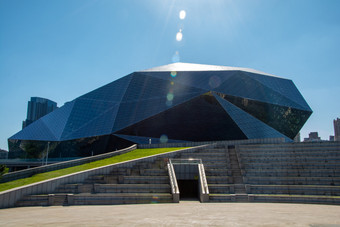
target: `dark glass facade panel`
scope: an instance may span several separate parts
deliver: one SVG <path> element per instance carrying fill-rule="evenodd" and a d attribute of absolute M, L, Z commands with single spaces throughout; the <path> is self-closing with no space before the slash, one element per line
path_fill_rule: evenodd
<path fill-rule="evenodd" d="M 157 114 L 170 108 L 174 106 L 189 100 L 201 94 L 199 93 L 194 93 L 192 94 L 188 94 L 180 96 L 174 95 L 171 103 L 168 101 L 166 96 L 159 98 L 151 98 L 146 100 L 142 100 L 134 102 L 121 102 L 119 109 L 113 130 L 115 132 L 121 129 L 133 124 Z"/>
<path fill-rule="evenodd" d="M 101 87 L 84 95 L 78 98 L 87 99 L 100 100 L 113 102 L 117 102 L 121 101 L 124 95 L 132 77 L 134 73 L 131 74 L 126 76 L 108 84 Z"/>
<path fill-rule="evenodd" d="M 277 92 L 291 100 L 292 100 L 301 106 L 305 109 L 311 111 L 310 107 L 309 106 L 302 96 L 300 92 L 296 88 L 293 82 L 293 81 L 287 79 L 275 77 L 265 76 L 258 74 L 246 72 L 242 72 L 245 74 L 254 79 L 258 81 L 264 85 Z"/>
<path fill-rule="evenodd" d="M 230 140 L 243 139 L 247 138 L 211 93 L 207 93 L 182 104 L 176 106 L 172 108 L 117 132 L 117 134 L 159 138 L 163 135 L 166 135 L 169 139 L 180 140 L 184 138 L 189 141 Z"/>
<path fill-rule="evenodd" d="M 300 130 L 311 114 L 311 112 L 292 108 L 290 107 L 275 105 L 244 98 L 225 95 L 219 93 L 219 97 L 220 96 L 253 116 L 290 138 L 293 139 Z"/>
<path fill-rule="evenodd" d="M 241 109 L 215 94 L 214 95 L 219 102 L 230 116 L 236 123 L 247 137 L 248 139 L 267 138 L 285 138 L 287 142 L 292 140 L 291 139 L 282 134 L 268 125 L 252 116 Z"/>
<path fill-rule="evenodd" d="M 203 93 L 206 91 L 201 89 L 177 83 L 171 80 L 158 79 L 158 78 L 147 76 L 140 73 L 135 73 L 130 83 L 122 102 L 126 102 L 143 100 L 157 98 L 165 98 L 170 92 L 177 96 L 182 96 L 187 94 L 198 93 Z M 172 78 L 169 72 L 169 76 L 168 77 Z"/>
<path fill-rule="evenodd" d="M 176 76 L 171 76 L 171 71 L 167 72 L 143 72 L 143 74 L 153 78 L 157 78 L 170 81 L 184 85 L 199 88 L 208 91 L 213 90 L 227 80 L 232 76 L 240 72 L 237 71 L 182 71 L 176 72 Z"/>
<path fill-rule="evenodd" d="M 59 108 L 53 112 L 54 113 L 49 114 L 41 119 L 58 140 L 60 140 L 64 129 L 65 127 L 74 105 L 74 100 L 73 102 L 69 102 L 60 108 Z M 49 140 L 53 141 L 52 139 Z"/>
<path fill-rule="evenodd" d="M 68 135 L 67 136 L 67 140 L 79 138 L 90 137 L 96 135 L 98 136 L 111 134 L 112 129 L 114 124 L 118 109 L 118 104 L 116 104 L 110 109 L 102 113 L 96 117 L 92 120 L 88 121 L 86 124 L 82 125 L 82 127 Z"/>
<path fill-rule="evenodd" d="M 291 100 L 283 96 L 279 93 L 265 86 L 259 82 L 251 78 L 243 73 L 241 72 L 236 75 L 232 76 L 229 80 L 225 81 L 222 85 L 215 89 L 215 91 L 225 94 L 239 97 L 257 100 L 264 102 L 289 106 L 301 109 L 304 108 L 299 105 Z"/>
<path fill-rule="evenodd" d="M 116 105 L 119 103 L 103 100 L 105 101 L 86 99 L 81 98 L 83 99 L 78 99 L 75 101 L 73 109 L 69 117 L 63 133 L 62 135 L 62 139 L 65 140 L 70 139 L 68 136 L 77 131 L 85 125 L 92 121 L 105 112 L 110 110 L 115 107 L 119 107 Z"/>

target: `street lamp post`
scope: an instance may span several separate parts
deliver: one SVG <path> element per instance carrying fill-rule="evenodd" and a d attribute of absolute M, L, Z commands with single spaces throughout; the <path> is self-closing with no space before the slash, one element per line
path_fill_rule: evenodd
<path fill-rule="evenodd" d="M 45 165 L 46 164 L 47 166 L 48 160 L 49 146 L 50 143 L 51 142 L 48 142 L 47 146 L 48 144 L 47 149 L 46 161 Z"/>

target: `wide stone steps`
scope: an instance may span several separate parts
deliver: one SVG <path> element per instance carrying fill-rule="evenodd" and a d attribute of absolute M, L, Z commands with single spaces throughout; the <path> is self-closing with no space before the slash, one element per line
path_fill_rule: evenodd
<path fill-rule="evenodd" d="M 234 194 L 230 194 L 224 193 L 226 194 L 209 194 L 209 201 L 212 202 L 235 202 L 235 196 Z"/>
<path fill-rule="evenodd" d="M 228 168 L 222 168 L 218 169 L 206 168 L 205 166 L 205 172 L 207 176 L 231 176 L 231 170 L 226 169 Z"/>
<path fill-rule="evenodd" d="M 250 203 L 251 202 L 262 202 L 271 203 L 275 202 L 282 203 L 299 203 L 318 204 L 324 204 L 339 205 L 340 203 L 340 196 L 330 196 L 310 195 L 269 195 L 255 194 L 252 194 L 248 195 Z"/>
<path fill-rule="evenodd" d="M 167 170 L 163 169 L 141 169 L 140 171 L 140 175 L 143 176 L 167 176 L 168 174 Z"/>
<path fill-rule="evenodd" d="M 168 184 L 97 184 L 95 185 L 94 186 L 94 192 L 97 193 L 170 193 L 170 185 Z"/>
<path fill-rule="evenodd" d="M 207 180 L 207 183 L 210 184 L 226 184 L 233 183 L 233 181 L 232 177 L 224 176 L 206 176 Z"/>
<path fill-rule="evenodd" d="M 129 184 L 156 184 L 154 183 L 162 184 L 166 184 L 170 182 L 169 177 L 167 176 L 124 176 L 123 179 L 124 180 L 120 183 Z"/>
<path fill-rule="evenodd" d="M 217 194 L 222 193 L 227 194 L 225 193 L 232 194 L 235 192 L 234 189 L 234 185 L 232 184 L 208 184 L 209 192 L 211 194 Z"/>
<path fill-rule="evenodd" d="M 247 185 L 247 190 L 249 194 L 281 194 L 302 195 L 319 195 L 336 196 L 340 196 L 340 186 L 330 186 L 310 185 Z"/>
<path fill-rule="evenodd" d="M 49 201 L 50 195 L 36 195 L 26 196 L 20 201 L 15 205 L 20 206 L 48 206 L 71 205 L 106 205 L 125 204 L 158 203 L 168 203 L 172 202 L 172 195 L 169 193 L 94 193 L 82 193 L 78 194 L 67 194 L 72 197 L 72 204 L 68 203 L 66 194 L 53 194 L 53 200 Z"/>
<path fill-rule="evenodd" d="M 48 206 L 49 204 L 49 196 L 47 195 L 29 195 L 27 196 L 26 196 L 22 199 L 16 203 L 16 206 Z"/>
<path fill-rule="evenodd" d="M 294 153 L 296 152 L 284 153 L 241 153 L 238 155 L 242 158 L 262 158 L 260 157 L 272 158 L 283 157 L 281 158 L 290 157 L 303 158 L 310 157 L 314 158 L 323 157 L 334 157 L 336 158 L 340 156 L 339 152 L 337 151 L 333 151 L 327 152 L 321 151 L 323 152 L 315 152 L 311 153 L 301 152 Z"/>
<path fill-rule="evenodd" d="M 118 181 L 118 176 L 116 175 L 111 175 L 107 174 L 109 175 L 97 175 L 91 176 L 84 181 L 85 185 L 87 182 L 88 184 L 95 183 L 101 184 L 108 183 L 117 183 Z"/>
<path fill-rule="evenodd" d="M 260 176 L 258 177 L 244 177 L 244 183 L 249 184 L 258 184 L 258 185 L 263 184 L 267 184 L 274 185 L 272 184 L 281 185 L 326 185 L 339 186 L 340 184 L 340 177 L 288 177 L 264 177 Z"/>
<path fill-rule="evenodd" d="M 340 167 L 340 163 L 291 163 L 282 163 L 278 162 L 276 163 L 240 163 L 241 167 L 242 168 L 247 170 L 248 169 L 339 169 Z"/>
<path fill-rule="evenodd" d="M 242 157 L 242 163 L 265 163 L 267 162 L 272 163 L 276 162 L 281 163 L 336 163 L 340 162 L 340 156 L 338 157 L 331 158 L 329 157 L 305 157 L 301 158 L 295 157 L 281 157 L 283 158 L 278 157 L 268 158 L 269 157 L 253 158 L 249 158 Z"/>
<path fill-rule="evenodd" d="M 313 143 L 313 144 L 300 143 L 297 143 L 293 144 L 280 144 L 282 145 L 275 144 L 269 145 L 271 144 L 259 145 L 253 145 L 247 144 L 249 145 L 240 145 L 239 147 L 242 153 L 243 152 L 253 151 L 256 152 L 266 151 L 275 152 L 296 152 L 300 151 L 302 152 L 325 151 L 334 150 L 338 151 L 340 147 L 338 143 L 330 145 L 331 144 L 317 144 Z"/>
<path fill-rule="evenodd" d="M 340 176 L 340 169 L 300 169 L 296 170 L 286 169 L 279 169 L 261 170 L 257 170 L 255 169 L 251 171 L 243 171 L 243 175 L 247 177 L 255 177 L 259 176 L 266 177 L 335 177 Z"/>
<path fill-rule="evenodd" d="M 209 170 L 207 169 L 225 169 L 230 168 L 230 164 L 226 163 L 227 162 L 213 163 L 209 162 L 207 163 L 203 163 L 205 168 L 205 169 Z"/>
<path fill-rule="evenodd" d="M 74 195 L 73 200 L 73 205 L 104 205 L 127 204 L 140 204 L 151 203 L 149 204 L 156 203 L 170 203 L 173 201 L 171 193 L 99 193 L 97 194 L 78 194 Z"/>

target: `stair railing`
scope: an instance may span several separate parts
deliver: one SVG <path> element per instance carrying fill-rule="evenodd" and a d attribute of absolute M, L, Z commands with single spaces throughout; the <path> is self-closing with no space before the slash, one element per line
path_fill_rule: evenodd
<path fill-rule="evenodd" d="M 178 203 L 179 203 L 180 194 L 178 185 L 173 165 L 170 158 L 167 164 L 168 171 L 170 180 L 171 191 L 173 196 L 173 202 Z"/>
<path fill-rule="evenodd" d="M 200 192 L 200 201 L 203 202 L 208 202 L 209 200 L 209 191 L 207 182 L 205 172 L 204 166 L 202 162 L 199 164 L 198 165 L 199 176 Z"/>

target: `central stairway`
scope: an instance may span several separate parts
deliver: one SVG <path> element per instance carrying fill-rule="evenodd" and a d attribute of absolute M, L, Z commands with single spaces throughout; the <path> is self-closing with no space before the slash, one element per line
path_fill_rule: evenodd
<path fill-rule="evenodd" d="M 244 183 L 237 155 L 234 146 L 217 145 L 213 148 L 208 148 L 204 150 L 191 153 L 181 154 L 181 158 L 197 158 L 201 159 L 204 165 L 210 194 L 209 195 L 210 202 L 248 202 L 248 197 Z"/>

